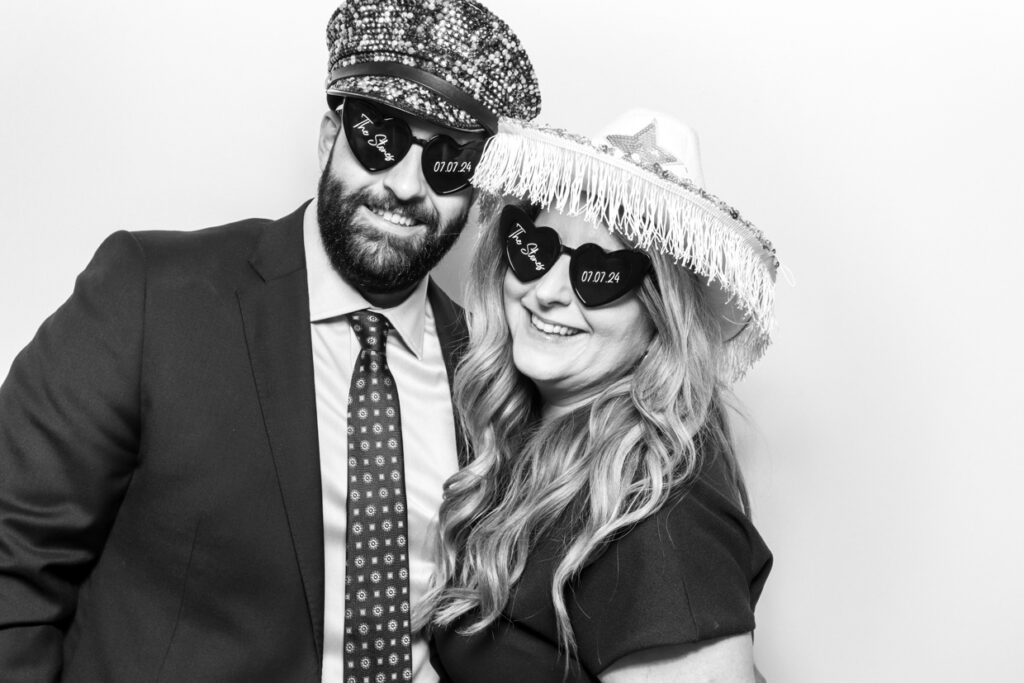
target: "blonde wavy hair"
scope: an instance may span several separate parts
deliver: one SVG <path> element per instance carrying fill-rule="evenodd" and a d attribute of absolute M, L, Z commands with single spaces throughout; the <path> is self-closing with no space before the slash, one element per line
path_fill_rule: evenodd
<path fill-rule="evenodd" d="M 655 330 L 645 354 L 634 367 L 623 369 L 589 404 L 546 422 L 539 420 L 542 403 L 535 386 L 513 366 L 510 331 L 504 313 L 503 282 L 506 271 L 503 236 L 494 224 L 480 239 L 472 262 L 466 304 L 469 311 L 470 344 L 454 378 L 454 398 L 467 440 L 475 454 L 472 462 L 446 482 L 439 526 L 439 567 L 416 613 L 414 627 L 450 626 L 469 614 L 459 631 L 471 634 L 485 629 L 499 617 L 524 570 L 531 548 L 556 524 L 568 524 L 570 532 L 550 588 L 561 648 L 573 654 L 576 644 L 564 598 L 570 583 L 616 534 L 650 516 L 695 477 L 706 457 L 724 457 L 737 501 L 746 509 L 748 502 L 729 433 L 718 370 L 723 341 L 696 277 L 669 257 L 651 252 L 656 282 L 647 276 L 637 295 Z"/>

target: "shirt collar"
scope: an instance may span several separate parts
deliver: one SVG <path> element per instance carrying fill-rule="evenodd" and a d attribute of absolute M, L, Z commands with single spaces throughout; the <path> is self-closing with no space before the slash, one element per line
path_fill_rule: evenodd
<path fill-rule="evenodd" d="M 307 273 L 307 282 L 311 323 L 326 322 L 359 310 L 370 309 L 385 315 L 407 348 L 418 358 L 422 357 L 427 299 L 427 277 L 423 278 L 409 296 L 399 305 L 385 309 L 373 306 L 353 287 L 335 271 L 323 246 L 317 217 L 316 198 L 306 208 L 303 220 L 303 236 Z"/>

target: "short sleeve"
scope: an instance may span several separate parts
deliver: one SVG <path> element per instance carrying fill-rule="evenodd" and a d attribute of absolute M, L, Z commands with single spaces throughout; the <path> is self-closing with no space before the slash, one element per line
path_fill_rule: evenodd
<path fill-rule="evenodd" d="M 567 601 L 577 642 L 579 659 L 589 671 L 600 672 L 625 655 L 652 647 L 688 644 L 752 631 L 754 627 L 754 608 L 772 564 L 772 554 L 743 511 L 731 500 L 703 480 L 698 480 L 683 494 L 669 502 L 662 510 L 625 533 L 584 570 Z"/>

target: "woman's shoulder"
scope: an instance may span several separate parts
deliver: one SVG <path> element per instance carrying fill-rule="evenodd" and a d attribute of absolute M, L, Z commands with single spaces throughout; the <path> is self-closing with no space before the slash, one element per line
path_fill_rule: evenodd
<path fill-rule="evenodd" d="M 748 556 L 754 563 L 770 559 L 770 552 L 730 483 L 726 467 L 719 458 L 705 464 L 696 478 L 671 494 L 665 504 L 653 515 L 634 526 L 616 540 L 620 552 L 627 549 L 645 550 L 644 556 L 663 557 L 672 564 L 685 565 L 695 555 L 694 550 L 701 548 L 707 550 L 713 547 L 737 556 Z"/>
<path fill-rule="evenodd" d="M 704 464 L 696 478 L 671 494 L 663 506 L 654 514 L 619 534 L 587 568 L 588 573 L 613 570 L 616 575 L 621 574 L 624 566 L 643 570 L 654 566 L 669 576 L 676 573 L 679 579 L 701 578 L 700 574 L 689 576 L 700 569 L 701 558 L 710 555 L 727 556 L 746 565 L 745 573 L 761 571 L 771 560 L 771 553 L 730 485 L 726 465 L 716 458 Z"/>
<path fill-rule="evenodd" d="M 594 671 L 601 671 L 623 655 L 645 648 L 698 642 L 751 631 L 754 627 L 754 608 L 771 567 L 771 552 L 731 491 L 723 463 L 709 462 L 689 485 L 672 495 L 658 512 L 617 536 L 593 562 L 584 569 L 568 602 L 582 660 Z"/>

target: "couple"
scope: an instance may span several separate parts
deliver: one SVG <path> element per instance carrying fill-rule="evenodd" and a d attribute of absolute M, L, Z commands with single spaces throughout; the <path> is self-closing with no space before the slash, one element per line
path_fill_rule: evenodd
<path fill-rule="evenodd" d="M 471 0 L 349 0 L 329 21 L 330 76 L 318 150 L 323 175 L 314 201 L 279 221 L 251 220 L 195 232 L 117 233 L 104 242 L 65 302 L 16 360 L 0 392 L 0 678 L 6 681 L 403 681 L 686 680 L 689 675 L 751 681 L 753 610 L 771 557 L 750 521 L 721 401 L 725 385 L 757 359 L 767 342 L 775 261 L 770 245 L 729 207 L 702 190 L 696 142 L 689 130 L 660 115 L 637 111 L 622 118 L 598 143 L 531 123 L 541 104 L 533 69 L 517 38 L 501 20 Z M 468 280 L 468 319 L 426 276 L 461 231 L 476 197 L 485 223 Z"/>

